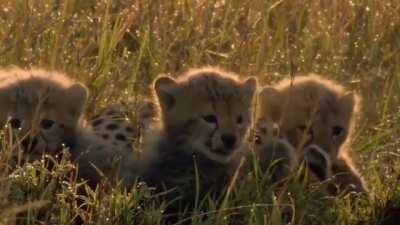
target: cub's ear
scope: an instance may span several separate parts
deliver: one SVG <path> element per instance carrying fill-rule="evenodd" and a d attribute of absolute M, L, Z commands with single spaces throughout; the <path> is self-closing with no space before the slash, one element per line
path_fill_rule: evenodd
<path fill-rule="evenodd" d="M 82 114 L 88 97 L 88 92 L 87 88 L 83 85 L 79 83 L 75 83 L 77 84 L 74 84 L 65 91 L 67 97 L 69 101 L 65 104 L 69 104 L 68 109 L 68 110 L 72 112 L 73 114 L 78 116 Z"/>
<path fill-rule="evenodd" d="M 160 104 L 161 108 L 164 110 L 168 110 L 174 106 L 175 102 L 175 98 L 173 93 L 177 83 L 173 78 L 166 76 L 162 76 L 158 78 L 157 78 L 154 83 L 154 89 Z"/>
<path fill-rule="evenodd" d="M 345 113 L 350 116 L 354 114 L 358 113 L 359 109 L 359 103 L 360 101 L 359 96 L 354 93 L 351 92 L 347 93 L 338 99 L 342 107 L 344 113 Z"/>
<path fill-rule="evenodd" d="M 281 118 L 282 114 L 283 107 L 282 106 L 284 99 L 283 100 L 282 95 L 279 91 L 272 87 L 267 86 L 263 88 L 262 89 L 259 94 L 259 105 L 261 113 L 270 118 L 275 122 L 279 122 Z"/>
<path fill-rule="evenodd" d="M 250 77 L 243 82 L 242 87 L 245 94 L 247 96 L 251 99 L 253 99 L 254 96 L 257 89 L 258 83 L 256 78 L 254 77 Z"/>

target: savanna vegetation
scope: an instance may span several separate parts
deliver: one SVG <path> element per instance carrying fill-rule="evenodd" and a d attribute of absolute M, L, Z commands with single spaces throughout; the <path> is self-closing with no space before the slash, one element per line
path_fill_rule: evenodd
<path fill-rule="evenodd" d="M 227 196 L 218 200 L 205 199 L 184 223 L 199 224 L 264 224 L 399 224 L 400 210 L 400 5 L 397 0 L 298 0 L 168 0 L 1 0 L 0 5 L 0 63 L 1 67 L 16 66 L 24 68 L 39 67 L 64 71 L 88 86 L 90 93 L 86 117 L 90 117 L 107 104 L 130 98 L 142 98 L 151 94 L 151 82 L 159 73 L 174 75 L 191 67 L 206 65 L 216 65 L 244 76 L 257 76 L 262 84 L 271 84 L 285 77 L 309 73 L 317 73 L 338 81 L 363 97 L 362 109 L 352 147 L 362 174 L 371 193 L 370 197 L 341 195 L 334 197 L 320 197 L 317 184 L 310 186 L 303 185 L 301 176 L 294 174 L 284 185 L 285 191 L 276 193 L 267 176 L 256 170 L 239 182 L 233 182 Z M 11 147 L 8 140 L 2 138 L 0 156 L 0 224 L 73 224 L 78 218 L 86 224 L 165 224 L 163 211 L 167 204 L 142 183 L 129 190 L 101 185 L 93 190 L 75 178 L 72 165 L 67 154 L 62 158 L 49 159 L 53 165 L 51 171 L 44 160 L 11 168 L 9 162 Z M 81 195 L 79 189 L 86 189 L 87 195 Z"/>

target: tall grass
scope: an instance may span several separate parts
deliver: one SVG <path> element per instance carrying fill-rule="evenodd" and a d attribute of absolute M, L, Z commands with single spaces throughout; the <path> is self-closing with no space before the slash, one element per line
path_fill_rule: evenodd
<path fill-rule="evenodd" d="M 0 65 L 5 67 L 14 65 L 25 68 L 40 67 L 64 71 L 88 86 L 91 92 L 86 115 L 90 116 L 106 104 L 128 98 L 140 98 L 150 93 L 150 83 L 158 74 L 165 73 L 174 75 L 190 67 L 205 65 L 217 65 L 245 76 L 255 75 L 265 84 L 270 84 L 291 74 L 318 73 L 339 81 L 363 96 L 363 109 L 353 145 L 355 154 L 373 196 L 369 201 L 361 197 L 354 201 L 345 196 L 328 199 L 320 199 L 314 189 L 304 189 L 299 180 L 294 177 L 283 194 L 276 193 L 266 179 L 259 179 L 257 173 L 250 173 L 245 182 L 234 187 L 230 196 L 224 202 L 225 208 L 220 208 L 217 201 L 202 200 L 208 210 L 193 215 L 191 224 L 285 224 L 280 215 L 289 210 L 291 224 L 381 224 L 391 220 L 386 218 L 400 199 L 399 179 L 400 141 L 400 4 L 395 0 L 324 1 L 308 0 L 295 1 L 233 0 L 169 0 L 101 0 L 2 0 L 0 4 Z M 67 159 L 55 159 L 55 170 L 47 170 L 44 161 L 22 166 L 11 175 L 8 166 L 11 147 L 4 147 L 0 153 L 0 224 L 71 224 L 78 216 L 88 224 L 163 224 L 163 210 L 167 203 L 160 202 L 142 185 L 127 192 L 118 187 L 114 189 L 100 188 L 85 196 L 79 195 L 78 189 L 84 185 L 74 179 L 72 166 Z M 1 139 L 2 146 L 7 146 L 7 140 Z"/>

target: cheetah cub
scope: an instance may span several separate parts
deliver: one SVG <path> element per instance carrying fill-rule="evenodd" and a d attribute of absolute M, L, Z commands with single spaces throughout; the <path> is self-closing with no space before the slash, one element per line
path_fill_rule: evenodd
<path fill-rule="evenodd" d="M 238 76 L 234 74 L 215 68 L 203 68 L 190 70 L 176 79 L 165 76 L 159 77 L 154 83 L 154 91 L 158 101 L 160 109 L 161 134 L 155 145 L 155 149 L 157 157 L 143 178 L 149 185 L 161 188 L 174 189 L 173 197 L 179 196 L 190 203 L 194 198 L 196 191 L 196 175 L 199 179 L 201 197 L 206 192 L 218 193 L 223 191 L 225 186 L 235 172 L 239 164 L 237 158 L 244 150 L 243 146 L 252 120 L 252 103 L 257 85 L 256 78 L 249 78 L 243 81 L 239 81 Z"/>
<path fill-rule="evenodd" d="M 60 73 L 42 70 L 32 70 L 10 69 L 0 71 L 0 124 L 9 126 L 12 132 L 8 132 L 22 149 L 25 157 L 29 160 L 36 160 L 41 158 L 43 154 L 55 155 L 59 153 L 65 148 L 69 148 L 72 160 L 77 163 L 80 177 L 89 180 L 89 184 L 97 184 L 105 176 L 111 178 L 124 178 L 127 182 L 132 182 L 135 158 L 133 154 L 124 153 L 96 136 L 90 128 L 86 127 L 82 115 L 88 94 L 86 88 L 82 85 L 73 81 L 65 75 Z M 124 161 L 120 162 L 122 157 Z"/>
<path fill-rule="evenodd" d="M 341 190 L 350 190 L 360 192 L 365 192 L 366 190 L 363 180 L 356 169 L 350 154 L 349 142 L 353 131 L 355 116 L 357 115 L 359 107 L 359 99 L 357 95 L 345 91 L 344 87 L 332 81 L 328 80 L 316 75 L 296 77 L 292 84 L 290 79 L 286 79 L 272 87 L 264 87 L 259 95 L 260 101 L 260 116 L 258 119 L 262 133 L 268 135 L 268 131 L 274 126 L 278 127 L 278 136 L 287 140 L 291 145 L 295 147 L 297 153 L 300 158 L 308 157 L 307 154 L 313 154 L 317 151 L 308 151 L 310 146 L 315 146 L 319 149 L 328 153 L 323 158 L 330 161 L 324 168 L 320 168 L 325 174 L 329 174 L 330 169 L 333 176 L 332 180 L 337 188 L 331 188 L 331 192 L 335 193 Z M 316 174 L 320 173 L 319 168 L 314 165 L 312 168 Z"/>
<path fill-rule="evenodd" d="M 71 138 L 81 120 L 81 118 L 86 100 L 87 94 L 86 88 L 82 85 L 74 82 L 64 75 L 52 72 L 41 70 L 30 70 L 10 69 L 8 70 L 0 70 L 0 125 L 4 126 L 7 122 L 10 125 L 16 138 L 20 138 L 21 144 L 32 160 L 40 158 L 43 153 L 52 154 L 58 153 L 65 141 Z"/>

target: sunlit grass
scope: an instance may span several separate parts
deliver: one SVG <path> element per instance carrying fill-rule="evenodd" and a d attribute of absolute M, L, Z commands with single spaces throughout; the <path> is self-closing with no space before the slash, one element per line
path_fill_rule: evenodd
<path fill-rule="evenodd" d="M 174 75 L 190 67 L 205 65 L 217 65 L 245 76 L 256 75 L 263 84 L 270 84 L 291 74 L 320 73 L 338 81 L 363 96 L 363 108 L 354 142 L 354 152 L 371 192 L 371 199 L 359 197 L 354 202 L 344 195 L 331 199 L 320 198 L 316 188 L 306 189 L 295 176 L 287 182 L 282 193 L 276 192 L 266 178 L 256 172 L 248 175 L 245 182 L 237 182 L 222 208 L 216 200 L 199 200 L 204 208 L 193 213 L 192 224 L 285 224 L 280 215 L 288 210 L 289 220 L 294 224 L 380 224 L 391 219 L 385 219 L 400 200 L 399 178 L 400 142 L 400 6 L 396 0 L 361 1 L 266 1 L 262 0 L 202 1 L 173 0 L 169 1 L 145 0 L 59 0 L 0 0 L 0 66 L 42 67 L 64 71 L 88 86 L 91 92 L 86 115 L 91 115 L 108 103 L 129 98 L 140 98 L 150 93 L 150 83 L 158 74 L 165 73 Z M 21 166 L 14 171 L 9 168 L 11 147 L 7 140 L 1 139 L 0 166 L 0 224 L 71 224 L 78 216 L 88 224 L 164 224 L 162 210 L 166 207 L 142 185 L 127 191 L 117 187 L 113 189 L 104 186 L 84 196 L 78 191 L 86 186 L 75 179 L 72 166 L 67 159 L 54 159 L 54 170 L 48 170 L 44 161 Z"/>

